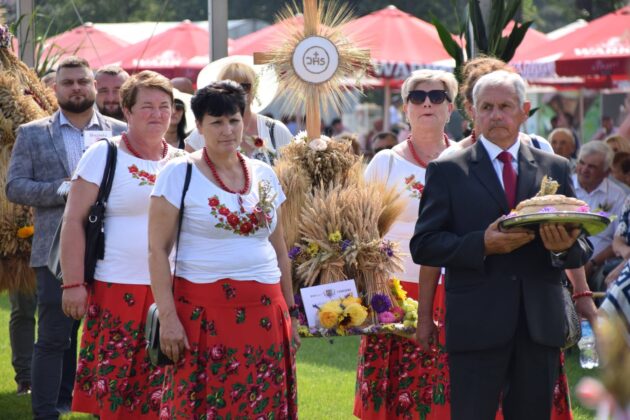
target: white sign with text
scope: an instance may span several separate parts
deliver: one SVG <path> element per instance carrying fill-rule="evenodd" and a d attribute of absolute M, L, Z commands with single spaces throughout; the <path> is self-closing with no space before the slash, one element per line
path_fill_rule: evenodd
<path fill-rule="evenodd" d="M 87 130 L 83 132 L 84 144 L 84 150 L 87 150 L 91 145 L 100 140 L 112 137 L 112 130 Z"/>
<path fill-rule="evenodd" d="M 355 281 L 352 279 L 299 289 L 300 291 L 309 327 L 320 328 L 318 313 L 318 307 L 329 301 L 337 299 L 342 299 L 350 295 L 354 297 L 358 297 Z"/>

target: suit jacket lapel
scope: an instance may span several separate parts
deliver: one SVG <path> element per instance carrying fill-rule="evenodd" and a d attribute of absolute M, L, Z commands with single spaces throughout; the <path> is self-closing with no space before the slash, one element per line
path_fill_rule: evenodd
<path fill-rule="evenodd" d="M 108 120 L 105 119 L 102 114 L 101 114 L 95 110 L 96 117 L 98 121 L 101 130 L 104 131 L 112 131 L 112 128 Z M 113 136 L 113 131 L 112 134 Z"/>
<path fill-rule="evenodd" d="M 538 172 L 536 162 L 531 152 L 530 147 L 522 143 L 519 149 L 518 170 L 518 175 L 516 197 L 516 202 L 517 204 L 522 201 L 533 196 L 539 190 L 543 174 Z"/>
<path fill-rule="evenodd" d="M 470 157 L 471 165 L 470 164 L 471 171 L 479 180 L 499 206 L 506 215 L 509 210 L 507 200 L 503 189 L 488 155 L 482 143 L 478 141 L 472 148 Z"/>
<path fill-rule="evenodd" d="M 67 175 L 70 176 L 69 166 L 66 149 L 61 130 L 60 121 L 60 111 L 56 111 L 51 117 L 49 121 L 48 128 L 49 134 L 51 137 L 51 143 L 61 161 L 63 166 L 66 171 Z"/>

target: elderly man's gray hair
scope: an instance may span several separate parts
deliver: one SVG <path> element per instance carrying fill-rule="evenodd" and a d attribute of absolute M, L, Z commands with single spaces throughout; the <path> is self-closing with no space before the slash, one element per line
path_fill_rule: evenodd
<path fill-rule="evenodd" d="M 519 105 L 522 109 L 526 99 L 526 83 L 520 75 L 516 73 L 503 70 L 497 70 L 480 77 L 474 85 L 472 96 L 474 105 L 477 105 L 480 92 L 487 87 L 508 87 L 513 89 L 516 93 Z"/>
<path fill-rule="evenodd" d="M 604 157 L 604 170 L 608 170 L 611 168 L 614 157 L 614 152 L 610 146 L 606 143 L 602 141 L 594 140 L 587 143 L 581 147 L 578 156 L 578 160 L 581 160 L 585 157 L 590 156 L 595 154 L 599 154 Z"/>

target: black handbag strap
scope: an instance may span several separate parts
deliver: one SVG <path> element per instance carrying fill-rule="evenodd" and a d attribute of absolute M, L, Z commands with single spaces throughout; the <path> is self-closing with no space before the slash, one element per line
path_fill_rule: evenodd
<path fill-rule="evenodd" d="M 108 151 L 106 165 L 104 171 L 103 178 L 100 185 L 99 192 L 97 198 L 96 203 L 101 203 L 105 205 L 109 197 L 110 192 L 112 187 L 116 167 L 117 157 L 117 146 L 112 140 L 107 138 L 108 139 L 104 139 L 108 144 Z"/>
<path fill-rule="evenodd" d="M 174 266 L 172 286 L 172 290 L 174 291 L 174 279 L 176 276 L 176 271 L 178 255 L 180 233 L 183 219 L 184 209 L 184 202 L 187 191 L 190 183 L 192 170 L 192 163 L 189 161 L 187 164 L 186 174 L 183 189 L 180 205 L 178 217 L 178 228 L 176 238 L 176 248 Z"/>

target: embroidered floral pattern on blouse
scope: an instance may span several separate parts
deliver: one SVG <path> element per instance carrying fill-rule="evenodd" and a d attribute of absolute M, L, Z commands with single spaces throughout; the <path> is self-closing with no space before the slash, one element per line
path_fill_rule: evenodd
<path fill-rule="evenodd" d="M 421 199 L 424 188 L 424 185 L 420 182 L 415 180 L 415 175 L 412 174 L 404 179 L 406 186 L 406 190 L 409 191 L 412 198 Z"/>
<path fill-rule="evenodd" d="M 141 181 L 138 185 L 142 186 L 146 185 L 151 186 L 155 185 L 156 175 L 152 174 L 138 168 L 134 163 L 133 165 L 129 166 L 128 170 L 132 177 Z"/>
<path fill-rule="evenodd" d="M 211 209 L 210 213 L 218 219 L 219 223 L 215 224 L 216 228 L 227 230 L 242 236 L 248 236 L 255 233 L 260 229 L 259 218 L 255 212 L 248 213 L 241 210 L 239 211 L 232 211 L 225 205 L 221 203 L 217 195 L 214 195 L 208 199 L 208 204 Z"/>

